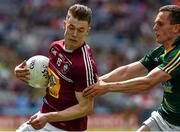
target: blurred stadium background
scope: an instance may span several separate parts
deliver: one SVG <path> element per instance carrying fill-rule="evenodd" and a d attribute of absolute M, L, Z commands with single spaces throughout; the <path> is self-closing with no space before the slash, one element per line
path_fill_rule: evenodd
<path fill-rule="evenodd" d="M 69 6 L 76 3 L 86 4 L 93 9 L 92 29 L 87 41 L 91 47 L 98 67 L 99 75 L 104 74 L 119 66 L 138 60 L 149 50 L 157 46 L 154 40 L 153 32 L 152 30 L 154 18 L 160 6 L 168 4 L 180 4 L 180 0 L 78 0 L 0 0 L 0 130 L 14 130 L 31 115 L 37 112 L 42 103 L 43 91 L 42 89 L 33 89 L 15 78 L 13 74 L 14 67 L 23 60 L 38 54 L 47 55 L 49 45 L 53 40 L 62 39 L 63 37 L 63 33 L 62 24 Z M 109 93 L 100 97 L 96 97 L 94 111 L 89 117 L 88 130 L 136 130 L 142 122 L 150 116 L 151 111 L 155 109 L 161 100 L 162 91 L 157 87 L 147 93 L 139 94 L 135 94 Z"/>

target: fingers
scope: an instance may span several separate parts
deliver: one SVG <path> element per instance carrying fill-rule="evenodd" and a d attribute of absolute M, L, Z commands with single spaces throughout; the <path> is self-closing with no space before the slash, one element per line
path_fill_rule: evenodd
<path fill-rule="evenodd" d="M 17 72 L 21 72 L 23 70 L 27 70 L 26 65 L 26 60 L 24 60 L 24 61 L 15 67 L 14 72 L 16 73 Z"/>
<path fill-rule="evenodd" d="M 25 71 L 23 71 L 18 72 L 17 70 L 16 74 L 15 74 L 17 78 L 28 78 L 29 74 L 30 75 L 29 71 L 23 70 Z"/>
<path fill-rule="evenodd" d="M 40 121 L 37 119 L 32 119 L 34 120 L 30 120 L 28 124 L 35 125 L 40 125 Z"/>
<path fill-rule="evenodd" d="M 95 90 L 93 90 L 93 88 L 91 86 L 87 88 L 83 91 L 83 96 L 88 97 L 94 97 L 95 95 Z"/>
<path fill-rule="evenodd" d="M 26 66 L 26 61 L 25 59 L 22 63 L 15 67 L 14 73 L 17 78 L 27 83 L 28 82 L 30 73 Z"/>
<path fill-rule="evenodd" d="M 27 124 L 31 125 L 33 128 L 37 130 L 43 128 L 45 124 L 45 122 L 44 124 L 42 119 L 39 118 L 41 117 L 38 117 L 38 114 L 34 114 L 36 115 L 31 116 L 29 120 L 28 119 Z"/>
<path fill-rule="evenodd" d="M 26 123 L 32 126 L 33 128 L 37 130 L 43 128 L 43 126 L 40 122 L 39 120 L 35 119 L 34 120 L 30 120 Z"/>
<path fill-rule="evenodd" d="M 30 78 L 29 77 L 30 74 L 29 71 L 24 71 L 22 72 L 18 72 L 15 74 L 17 78 L 27 83 Z"/>
<path fill-rule="evenodd" d="M 26 66 L 26 60 L 25 60 L 18 66 L 21 68 L 27 67 Z"/>
<path fill-rule="evenodd" d="M 36 119 L 37 117 L 37 115 L 34 115 L 31 117 L 30 118 L 27 122 L 27 124 L 31 125 L 33 128 L 38 129 L 39 129 L 40 125 L 40 123 L 38 119 Z"/>
<path fill-rule="evenodd" d="M 31 125 L 34 129 L 38 130 L 42 128 L 43 128 L 43 126 L 39 124 L 31 124 Z"/>
<path fill-rule="evenodd" d="M 37 115 L 32 115 L 34 116 L 31 116 L 29 120 L 28 119 L 27 123 L 30 124 L 37 118 Z"/>

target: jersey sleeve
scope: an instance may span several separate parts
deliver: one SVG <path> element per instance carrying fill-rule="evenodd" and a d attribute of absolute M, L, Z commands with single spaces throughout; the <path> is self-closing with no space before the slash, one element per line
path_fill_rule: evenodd
<path fill-rule="evenodd" d="M 59 47 L 58 43 L 62 42 L 60 41 L 54 41 L 54 42 L 50 44 L 48 53 L 49 59 L 53 59 L 53 57 L 57 55 L 58 45 Z"/>
<path fill-rule="evenodd" d="M 148 70 L 149 71 L 150 71 L 159 65 L 160 60 L 158 59 L 160 59 L 160 55 L 164 52 L 164 48 L 161 46 L 159 47 L 155 48 L 157 49 L 152 50 L 143 57 L 140 61 Z"/>
<path fill-rule="evenodd" d="M 149 55 L 150 54 L 146 54 L 140 61 L 148 70 L 149 72 L 152 68 L 153 69 L 151 65 L 150 66 L 151 58 Z"/>
<path fill-rule="evenodd" d="M 166 56 L 165 56 L 162 64 L 158 66 L 160 69 L 169 74 L 173 77 L 175 77 L 179 75 L 180 71 L 180 51 L 178 50 L 174 50 L 176 51 L 173 51 Z"/>
<path fill-rule="evenodd" d="M 75 87 L 75 91 L 81 92 L 82 91 L 87 87 L 93 84 L 97 81 L 97 72 L 96 65 L 93 58 L 92 59 L 92 55 L 89 51 L 88 53 L 88 49 L 84 48 L 83 47 L 83 52 L 82 63 L 79 64 L 77 68 L 76 66 L 77 69 L 74 69 L 74 77 Z"/>

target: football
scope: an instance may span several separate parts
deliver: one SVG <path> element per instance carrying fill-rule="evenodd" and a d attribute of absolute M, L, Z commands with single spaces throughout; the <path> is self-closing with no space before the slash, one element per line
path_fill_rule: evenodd
<path fill-rule="evenodd" d="M 29 78 L 31 79 L 28 80 L 28 84 L 34 88 L 47 88 L 49 76 L 48 78 L 48 70 L 47 70 L 48 68 L 49 58 L 48 58 L 45 56 L 39 55 L 35 55 L 37 56 L 34 56 L 28 59 L 26 63 L 27 65 L 28 71 L 29 69 L 30 74 Z"/>

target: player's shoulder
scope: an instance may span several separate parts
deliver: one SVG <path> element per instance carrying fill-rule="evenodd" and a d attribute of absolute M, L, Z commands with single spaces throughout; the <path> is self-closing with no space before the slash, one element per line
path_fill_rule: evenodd
<path fill-rule="evenodd" d="M 170 52 L 165 53 L 163 61 L 166 65 L 164 69 L 165 69 L 166 72 L 166 68 L 167 69 L 173 69 L 171 68 L 176 69 L 174 68 L 178 67 L 180 59 L 180 52 L 179 47 L 177 44 L 176 46 L 169 51 Z M 172 70 L 170 70 L 172 71 L 174 70 Z"/>
<path fill-rule="evenodd" d="M 63 47 L 64 41 L 65 40 L 56 40 L 58 41 L 54 41 L 50 44 L 50 48 L 53 47 L 54 47 L 58 46 Z"/>
<path fill-rule="evenodd" d="M 165 49 L 163 45 L 159 46 L 153 49 L 152 51 L 156 52 L 165 51 Z"/>
<path fill-rule="evenodd" d="M 90 46 L 88 44 L 84 43 L 83 45 L 74 52 L 75 58 L 76 58 L 80 61 L 84 61 L 90 57 L 91 57 L 92 53 L 91 54 Z"/>
<path fill-rule="evenodd" d="M 177 49 L 178 48 L 180 47 L 180 36 L 178 36 L 175 40 L 173 44 L 174 46 L 175 44 Z"/>
<path fill-rule="evenodd" d="M 150 50 L 146 55 L 146 56 L 150 56 L 155 57 L 159 56 L 164 53 L 165 49 L 164 46 L 160 45 L 162 46 L 159 46 L 155 48 Z"/>
<path fill-rule="evenodd" d="M 90 47 L 86 42 L 84 46 L 88 48 L 89 50 L 90 48 Z"/>
<path fill-rule="evenodd" d="M 74 51 L 74 53 L 79 54 L 84 54 L 88 53 L 89 54 L 91 52 L 90 47 L 88 44 L 84 43 L 83 45 Z"/>
<path fill-rule="evenodd" d="M 91 52 L 91 50 L 90 46 L 86 43 L 81 47 L 87 50 L 89 52 Z"/>
<path fill-rule="evenodd" d="M 169 51 L 169 55 L 174 56 L 179 56 L 180 52 L 180 36 L 178 36 L 174 42 L 173 45 L 174 46 L 170 52 Z"/>
<path fill-rule="evenodd" d="M 180 50 L 180 41 L 176 46 L 175 48 L 176 50 Z"/>
<path fill-rule="evenodd" d="M 166 58 L 170 60 L 172 59 L 175 60 L 175 58 L 179 60 L 180 56 L 180 49 L 179 51 L 180 48 L 177 44 L 171 51 L 166 54 L 165 53 L 165 58 Z"/>

